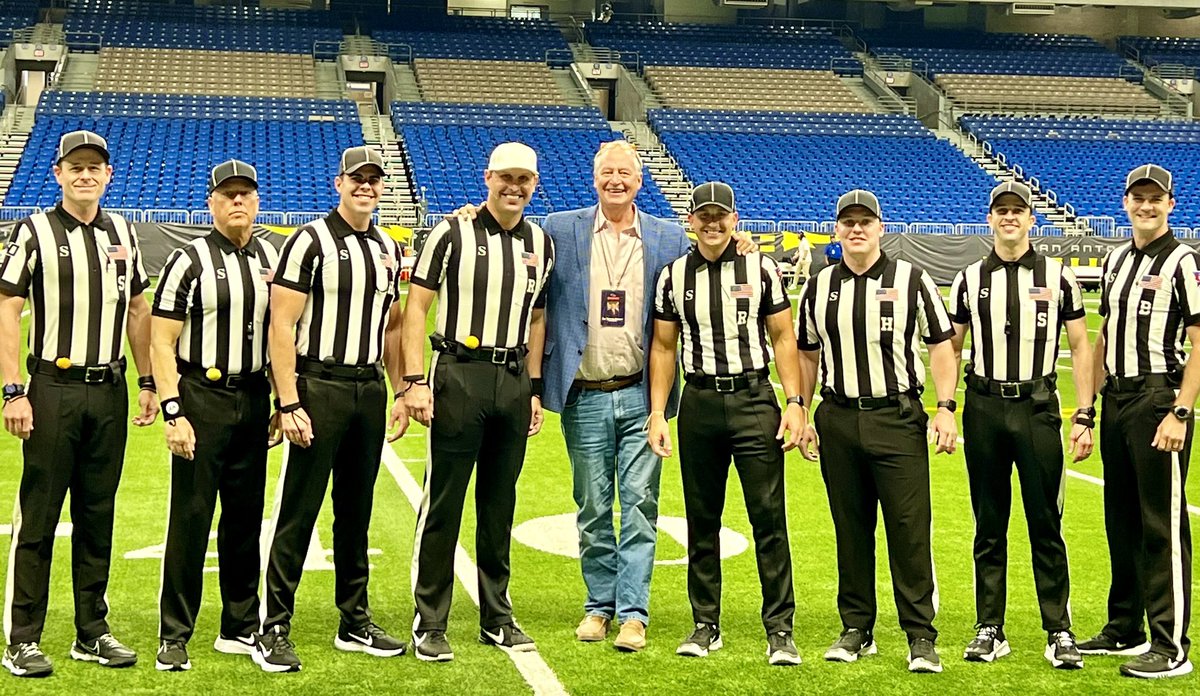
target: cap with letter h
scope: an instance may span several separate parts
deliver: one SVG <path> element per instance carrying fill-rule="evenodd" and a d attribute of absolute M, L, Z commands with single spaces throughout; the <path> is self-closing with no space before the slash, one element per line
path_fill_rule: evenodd
<path fill-rule="evenodd" d="M 56 152 L 56 163 L 60 162 L 77 149 L 85 147 L 93 149 L 100 153 L 107 164 L 111 158 L 106 140 L 96 133 L 85 130 L 78 130 L 61 135 Z"/>
<path fill-rule="evenodd" d="M 1135 168 L 1128 173 L 1125 183 L 1125 194 L 1137 184 L 1147 181 L 1156 185 L 1168 194 L 1173 196 L 1173 178 L 1171 172 L 1157 164 L 1145 164 Z"/>
<path fill-rule="evenodd" d="M 256 168 L 245 162 L 235 159 L 231 159 L 215 166 L 211 171 L 208 183 L 208 190 L 210 194 L 227 180 L 234 178 L 240 178 L 248 180 L 257 191 L 258 185 Z"/>
<path fill-rule="evenodd" d="M 865 208 L 877 218 L 881 218 L 881 213 L 880 204 L 875 194 L 869 191 L 862 189 L 856 189 L 846 193 L 839 197 L 835 207 L 835 218 L 840 217 L 843 212 L 848 208 L 855 206 L 859 206 Z"/>

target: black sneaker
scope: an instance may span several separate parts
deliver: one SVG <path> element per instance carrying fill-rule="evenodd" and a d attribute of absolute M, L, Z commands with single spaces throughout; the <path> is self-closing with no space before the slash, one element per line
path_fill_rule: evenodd
<path fill-rule="evenodd" d="M 1044 652 L 1045 657 L 1053 667 L 1060 669 L 1081 669 L 1083 665 L 1083 659 L 1073 635 L 1069 630 L 1055 631 L 1048 634 L 1048 643 Z"/>
<path fill-rule="evenodd" d="M 50 675 L 53 670 L 52 663 L 35 642 L 25 642 L 7 646 L 0 663 L 14 675 L 20 677 L 45 677 Z"/>
<path fill-rule="evenodd" d="M 105 667 L 116 668 L 128 667 L 136 664 L 137 660 L 136 652 L 122 644 L 110 633 L 106 633 L 98 637 L 87 641 L 75 641 L 70 651 L 70 657 L 76 660 L 96 662 Z"/>
<path fill-rule="evenodd" d="M 178 640 L 161 640 L 155 663 L 156 671 L 186 671 L 191 669 L 191 663 L 186 648 L 186 643 Z"/>
<path fill-rule="evenodd" d="M 717 651 L 723 647 L 719 627 L 715 624 L 697 623 L 694 632 L 676 649 L 676 654 L 685 656 L 698 657 L 705 657 L 711 652 Z"/>
<path fill-rule="evenodd" d="M 1102 631 L 1095 636 L 1078 643 L 1077 647 L 1080 653 L 1087 655 L 1112 655 L 1135 656 L 1143 654 L 1150 649 L 1150 645 L 1143 633 L 1133 634 L 1120 638 L 1114 638 Z"/>
<path fill-rule="evenodd" d="M 942 665 L 933 641 L 925 638 L 917 638 L 909 641 L 908 668 L 910 672 L 931 673 L 941 673 Z"/>
<path fill-rule="evenodd" d="M 791 632 L 787 631 L 780 631 L 768 635 L 767 656 L 770 665 L 799 665 L 802 661 L 794 642 Z"/>
<path fill-rule="evenodd" d="M 990 663 L 1011 653 L 1010 645 L 1005 637 L 1002 627 L 995 625 L 978 625 L 976 636 L 964 650 L 963 659 L 969 661 Z"/>
<path fill-rule="evenodd" d="M 240 655 L 252 655 L 255 651 L 255 639 L 252 635 L 248 636 L 237 636 L 230 638 L 220 633 L 219 636 L 215 639 L 213 647 L 215 651 L 225 654 Z"/>
<path fill-rule="evenodd" d="M 507 652 L 525 652 L 536 651 L 536 644 L 530 637 L 526 635 L 516 623 L 513 622 L 491 630 L 482 628 L 479 637 L 480 642 L 486 645 L 493 645 Z"/>
<path fill-rule="evenodd" d="M 1159 652 L 1150 651 L 1125 663 L 1120 666 L 1120 673 L 1126 676 L 1147 679 L 1176 677 L 1186 675 L 1192 672 L 1192 663 L 1187 659 L 1177 660 Z"/>
<path fill-rule="evenodd" d="M 412 636 L 413 652 L 419 660 L 437 662 L 453 660 L 454 654 L 444 632 L 440 630 L 416 631 Z"/>
<path fill-rule="evenodd" d="M 301 662 L 295 652 L 294 645 L 290 640 L 287 632 L 283 630 L 282 626 L 277 625 L 264 634 L 258 636 L 252 658 L 260 667 L 263 671 L 275 673 L 290 672 L 297 672 L 301 670 Z"/>
<path fill-rule="evenodd" d="M 843 631 L 835 642 L 824 654 L 824 659 L 828 661 L 836 661 L 848 663 L 855 662 L 860 656 L 873 655 L 877 653 L 877 647 L 873 639 L 872 633 L 855 628 L 850 628 Z"/>
<path fill-rule="evenodd" d="M 390 657 L 402 655 L 406 652 L 407 647 L 405 643 L 389 635 L 380 627 L 374 623 L 369 623 L 364 627 L 352 630 L 341 625 L 334 641 L 334 647 L 340 650 L 348 652 L 360 652 L 379 657 Z"/>

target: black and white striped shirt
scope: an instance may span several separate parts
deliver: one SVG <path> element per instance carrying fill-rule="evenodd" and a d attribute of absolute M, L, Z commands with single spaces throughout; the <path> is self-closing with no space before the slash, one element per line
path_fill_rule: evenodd
<path fill-rule="evenodd" d="M 1104 365 L 1108 374 L 1124 377 L 1181 371 L 1186 358 L 1183 343 L 1186 327 L 1200 323 L 1200 267 L 1196 251 L 1178 242 L 1170 231 L 1140 250 L 1136 249 L 1131 241 L 1112 250 L 1104 261 L 1100 310 L 1105 319 L 1105 348 Z"/>
<path fill-rule="evenodd" d="M 686 374 L 717 375 L 735 375 L 766 368 L 771 360 L 765 318 L 791 309 L 775 260 L 757 252 L 740 257 L 732 241 L 715 263 L 708 261 L 696 247 L 661 270 L 656 286 L 653 312 L 655 319 L 680 323 L 683 352 L 683 367 Z"/>
<path fill-rule="evenodd" d="M 93 223 L 83 223 L 66 212 L 59 203 L 52 212 L 33 215 L 18 222 L 11 232 L 0 267 L 0 292 L 10 296 L 28 297 L 31 306 L 30 353 L 39 359 L 53 361 L 66 357 L 73 365 L 96 366 L 114 362 L 122 356 L 129 300 L 145 291 L 149 284 L 133 228 L 121 216 L 100 211 Z"/>
<path fill-rule="evenodd" d="M 553 242 L 540 227 L 523 218 L 512 231 L 504 231 L 486 206 L 471 223 L 457 219 L 442 221 L 432 229 L 417 260 L 411 283 L 438 292 L 436 332 L 461 344 L 473 335 L 481 347 L 514 348 L 526 345 L 532 310 L 545 306 L 545 291 L 554 263 Z"/>
<path fill-rule="evenodd" d="M 862 275 L 856 275 L 842 262 L 824 268 L 806 283 L 798 307 L 797 332 L 801 350 L 820 350 L 820 383 L 840 396 L 849 398 L 894 396 L 921 387 L 924 383 L 926 371 L 919 351 L 919 339 L 930 345 L 950 339 L 954 333 L 950 319 L 935 285 L 927 273 L 907 261 L 890 259 L 882 253 L 880 259 Z"/>
<path fill-rule="evenodd" d="M 969 325 L 972 338 L 969 372 L 983 378 L 1007 382 L 1032 380 L 1056 374 L 1060 335 L 1064 322 L 1085 317 L 1081 290 L 1073 272 L 1058 261 L 1037 254 L 1031 248 L 1017 261 L 1004 263 L 993 250 L 987 257 L 968 266 L 957 274 L 951 286 L 949 315 L 955 324 Z"/>
<path fill-rule="evenodd" d="M 363 365 L 379 362 L 383 356 L 384 334 L 391 305 L 398 299 L 400 291 L 401 250 L 398 244 L 374 225 L 364 232 L 355 232 L 335 209 L 329 215 L 296 230 L 283 245 L 273 283 L 306 294 L 307 299 L 297 327 L 297 351 L 300 356 L 319 361 L 329 359 L 338 364 Z"/>
<path fill-rule="evenodd" d="M 183 321 L 176 354 L 180 359 L 204 368 L 217 367 L 224 374 L 237 374 L 261 371 L 267 364 L 267 321 L 270 285 L 278 260 L 278 252 L 271 244 L 257 237 L 251 237 L 245 247 L 239 249 L 215 228 L 206 236 L 196 239 L 171 253 L 161 273 L 153 304 L 153 315 Z"/>

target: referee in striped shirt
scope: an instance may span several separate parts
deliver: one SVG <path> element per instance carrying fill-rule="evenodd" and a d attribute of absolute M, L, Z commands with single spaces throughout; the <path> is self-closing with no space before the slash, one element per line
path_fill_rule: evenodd
<path fill-rule="evenodd" d="M 538 182 L 536 153 L 521 143 L 502 143 L 492 150 L 484 177 L 489 197 L 472 222 L 459 217 L 439 223 L 429 234 L 414 268 L 404 320 L 403 340 L 408 369 L 406 396 L 412 416 L 430 429 L 423 498 L 417 519 L 413 583 L 416 615 L 413 626 L 414 654 L 423 661 L 449 661 L 454 656 L 446 637 L 454 575 L 453 562 L 467 486 L 476 468 L 476 550 L 481 642 L 509 652 L 533 651 L 536 646 L 513 619 L 509 596 L 510 546 L 517 482 L 525 456 L 527 439 L 542 428 L 542 359 L 545 342 L 545 290 L 554 262 L 554 246 L 545 231 L 522 216 Z M 436 296 L 438 308 L 429 378 L 423 375 L 423 344 L 427 314 Z"/>
<path fill-rule="evenodd" d="M 389 419 L 386 415 L 388 394 L 384 374 L 398 386 L 402 368 L 399 339 L 401 255 L 399 245 L 371 222 L 384 188 L 383 158 L 370 147 L 352 147 L 343 152 L 335 185 L 340 203 L 326 217 L 296 230 L 284 244 L 272 283 L 268 353 L 276 388 L 280 428 L 288 441 L 274 503 L 261 611 L 263 634 L 252 656 L 265 672 L 290 672 L 302 668 L 290 637 L 295 598 L 311 536 L 331 475 L 334 525 L 335 600 L 341 616 L 334 648 L 382 657 L 401 655 L 407 647 L 373 622 L 368 601 L 368 535 L 374 488 L 386 433 L 389 442 L 401 436 L 409 421 L 402 398 L 394 400 Z"/>
<path fill-rule="evenodd" d="M 1200 386 L 1200 360 L 1194 358 L 1200 335 L 1200 257 L 1195 250 L 1177 241 L 1169 226 L 1169 216 L 1175 205 L 1172 174 L 1160 166 L 1150 164 L 1137 167 L 1127 174 L 1123 203 L 1133 230 L 1133 239 L 1111 251 L 1103 264 L 1100 311 L 1104 319 L 1096 344 L 1097 384 L 1103 383 L 1100 443 L 1104 474 L 1105 521 L 1112 573 L 1108 602 L 1108 622 L 1100 633 L 1078 645 L 1084 654 L 1113 654 L 1135 656 L 1119 668 L 1124 675 L 1146 678 L 1173 677 L 1190 673 L 1188 629 L 1191 605 L 1191 541 L 1185 491 L 1194 430 L 1193 406 Z M 1148 618 L 1150 636 L 1147 644 L 1144 618 Z M 1184 349 L 1185 336 L 1192 349 L 1190 356 Z"/>
<path fill-rule="evenodd" d="M 258 575 L 261 569 L 257 530 L 262 521 L 270 413 L 270 390 L 266 370 L 267 315 L 270 283 L 279 256 L 274 246 L 252 234 L 259 203 L 257 171 L 247 163 L 231 159 L 212 168 L 208 183 L 208 205 L 213 217 L 213 230 L 170 254 L 162 271 L 153 306 L 151 352 L 160 392 L 167 444 L 172 456 L 168 524 L 161 574 L 159 648 L 155 667 L 161 671 L 184 671 L 191 667 L 187 649 L 201 601 L 208 535 L 218 494 L 223 507 L 217 537 L 222 604 L 221 627 L 213 648 L 223 653 L 251 655 L 258 623 Z"/>
<path fill-rule="evenodd" d="M 650 358 L 651 404 L 647 438 L 654 453 L 663 458 L 671 455 L 670 430 L 664 413 L 676 374 L 676 347 L 682 333 L 685 382 L 679 408 L 680 462 L 688 524 L 688 593 L 696 628 L 677 650 L 679 655 L 703 657 L 723 646 L 719 625 L 721 590 L 720 532 L 730 458 L 737 467 L 753 532 L 763 600 L 762 619 L 767 635 L 767 654 L 770 665 L 795 665 L 801 662 L 792 634 L 795 607 L 785 505 L 784 452 L 796 446 L 807 422 L 799 395 L 799 366 L 791 319 L 791 306 L 776 261 L 757 252 L 740 257 L 731 239 L 737 220 L 734 192 L 726 183 L 714 182 L 698 185 L 691 193 L 689 221 L 699 243 L 687 254 L 661 271 L 654 298 L 655 330 Z M 769 377 L 769 337 L 788 405 L 782 415 Z"/>
<path fill-rule="evenodd" d="M 1068 558 L 1061 528 L 1065 482 L 1060 404 L 1056 384 L 1059 338 L 1065 325 L 1070 347 L 1077 405 L 1070 434 L 1070 450 L 1077 462 L 1091 455 L 1094 422 L 1092 357 L 1080 287 L 1072 271 L 1057 261 L 1037 254 L 1030 245 L 1029 232 L 1034 222 L 1030 189 L 1019 181 L 997 185 L 991 192 L 987 219 L 994 236 L 994 249 L 987 257 L 966 267 L 953 280 L 949 310 L 955 331 L 953 342 L 956 356 L 960 356 L 967 331 L 972 334 L 972 348 L 965 378 L 967 387 L 963 417 L 964 450 L 976 528 L 974 546 L 977 634 L 963 652 L 967 661 L 991 662 L 1011 652 L 1003 629 L 1007 594 L 1007 534 L 1012 499 L 1011 480 L 1014 463 L 1017 469 L 1032 550 L 1033 568 L 1043 628 L 1049 634 L 1044 656 L 1056 668 L 1072 669 L 1084 666 L 1070 627 Z"/>
<path fill-rule="evenodd" d="M 46 676 L 53 667 L 39 646 L 46 615 L 54 537 L 65 495 L 71 491 L 72 551 L 76 639 L 70 657 L 112 667 L 133 666 L 138 656 L 109 633 L 107 598 L 115 497 L 122 469 L 127 433 L 128 402 L 123 347 L 125 334 L 140 376 L 139 412 L 131 421 L 141 427 L 154 422 L 158 409 L 149 355 L 150 307 L 142 292 L 149 286 L 134 230 L 122 217 L 102 211 L 99 202 L 112 175 L 107 142 L 94 132 L 76 131 L 61 136 L 53 171 L 63 197 L 52 211 L 27 217 L 15 224 L 0 263 L 0 333 L 6 336 L 0 353 L 6 430 L 23 440 L 24 464 L 14 517 L 4 612 L 6 646 L 1 663 L 16 676 Z M 20 316 L 27 299 L 30 305 L 29 353 L 26 364 L 31 379 L 27 395 L 19 373 Z"/>
<path fill-rule="evenodd" d="M 917 340 L 927 344 L 939 406 L 930 427 L 939 453 L 955 451 L 957 433 L 953 412 L 956 365 L 951 344 L 954 329 L 930 275 L 906 261 L 890 258 L 879 248 L 883 229 L 877 196 L 867 190 L 853 190 L 841 196 L 836 203 L 837 235 L 844 249 L 841 262 L 823 268 L 804 287 L 798 306 L 798 333 L 801 356 L 801 396 L 807 400 L 813 392 L 819 363 L 823 400 L 801 442 L 801 452 L 811 460 L 817 455 L 809 448 L 819 434 L 822 467 L 837 539 L 839 584 L 838 606 L 845 630 L 825 654 L 827 660 L 850 662 L 876 652 L 873 629 L 877 613 L 875 593 L 875 535 L 877 508 L 882 507 L 899 622 L 909 641 L 908 668 L 914 672 L 939 672 L 943 669 L 935 647 L 936 584 L 932 562 L 929 458 L 926 434 L 928 419 L 920 399 L 926 374 Z"/>

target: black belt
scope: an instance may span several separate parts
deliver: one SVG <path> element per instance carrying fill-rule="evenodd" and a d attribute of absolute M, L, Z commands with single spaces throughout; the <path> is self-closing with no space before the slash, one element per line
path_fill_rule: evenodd
<path fill-rule="evenodd" d="M 720 393 L 729 393 L 767 382 L 769 377 L 769 371 L 766 367 L 759 370 L 747 372 L 735 375 L 705 375 L 693 373 L 685 375 L 685 379 L 688 384 L 698 388 L 714 390 Z"/>
<path fill-rule="evenodd" d="M 640 383 L 643 379 L 643 371 L 638 372 L 627 376 L 620 377 L 616 377 L 606 380 L 574 380 L 571 387 L 586 390 L 598 390 L 604 392 L 612 392 Z"/>
<path fill-rule="evenodd" d="M 483 362 L 506 367 L 515 373 L 520 373 L 524 358 L 528 351 L 526 346 L 519 346 L 510 348 L 498 347 L 470 348 L 456 341 L 435 334 L 430 337 L 431 345 L 434 350 L 454 357 L 461 362 Z"/>
<path fill-rule="evenodd" d="M 266 370 L 233 374 L 225 374 L 216 368 L 207 368 L 180 360 L 177 363 L 177 368 L 180 375 L 198 378 L 199 383 L 214 388 L 237 389 L 252 386 L 266 385 Z M 211 377 L 208 370 L 216 370 L 216 378 Z"/>
<path fill-rule="evenodd" d="M 297 361 L 297 374 L 327 379 L 346 381 L 371 381 L 383 378 L 384 374 L 382 367 L 379 363 L 372 363 L 360 365 L 355 365 L 335 363 L 331 360 L 320 361 L 298 356 Z"/>
<path fill-rule="evenodd" d="M 1122 377 L 1111 375 L 1107 376 L 1102 392 L 1127 393 L 1139 392 L 1146 388 L 1156 388 L 1163 387 L 1178 388 L 1182 382 L 1182 373 L 1176 372 L 1174 373 L 1159 373 L 1140 375 L 1133 377 Z"/>
<path fill-rule="evenodd" d="M 972 374 L 967 374 L 965 379 L 967 387 L 976 392 L 986 395 L 998 396 L 1005 399 L 1016 399 L 1027 398 L 1036 393 L 1047 392 L 1052 392 L 1056 390 L 1056 374 L 1028 381 L 1002 381 L 985 378 Z"/>
<path fill-rule="evenodd" d="M 838 394 L 831 389 L 826 388 L 821 391 L 822 399 L 843 407 L 849 407 L 864 411 L 876 410 L 900 404 L 903 398 L 918 399 L 920 394 L 919 390 L 913 390 L 897 394 L 878 397 L 849 397 Z"/>
<path fill-rule="evenodd" d="M 55 361 L 42 360 L 31 355 L 27 357 L 27 370 L 32 374 L 38 374 L 55 377 L 64 381 L 80 382 L 89 384 L 118 383 L 123 382 L 126 361 L 124 357 L 108 364 L 93 366 L 73 365 L 63 368 L 56 365 Z"/>

